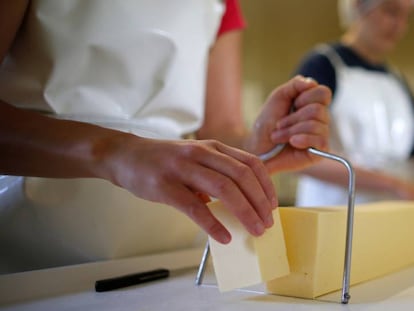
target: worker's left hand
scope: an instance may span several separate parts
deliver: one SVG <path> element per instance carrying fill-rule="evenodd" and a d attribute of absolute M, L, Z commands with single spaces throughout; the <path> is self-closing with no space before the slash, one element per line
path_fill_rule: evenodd
<path fill-rule="evenodd" d="M 301 169 L 308 166 L 319 159 L 307 151 L 307 148 L 312 147 L 325 151 L 328 149 L 329 131 L 329 115 L 328 106 L 331 100 L 331 91 L 325 86 L 320 85 L 315 81 L 301 76 L 297 76 L 274 90 L 268 98 L 264 106 L 262 111 L 256 121 L 249 138 L 245 147 L 248 151 L 258 155 L 265 153 L 270 150 L 276 145 L 286 143 L 285 147 L 277 156 L 265 162 L 270 172 Z"/>

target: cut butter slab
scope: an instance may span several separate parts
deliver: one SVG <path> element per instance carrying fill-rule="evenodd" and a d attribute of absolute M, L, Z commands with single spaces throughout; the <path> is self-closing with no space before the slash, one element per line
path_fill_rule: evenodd
<path fill-rule="evenodd" d="M 269 229 L 260 237 L 255 237 L 249 234 L 236 217 L 225 208 L 220 201 L 216 201 L 209 204 L 209 208 L 217 219 L 228 229 L 232 236 L 231 242 L 226 245 L 221 244 L 209 237 L 209 242 L 215 274 L 220 291 L 226 291 L 258 284 L 289 274 L 289 268 L 286 251 L 284 237 L 281 226 L 279 212 L 277 208 L 273 213 L 274 225 Z"/>
<path fill-rule="evenodd" d="M 266 286 L 269 293 L 306 298 L 314 298 L 340 289 L 342 284 L 345 250 L 346 224 L 346 207 L 338 208 L 280 208 L 280 213 L 291 273 L 286 276 L 269 281 Z M 389 201 L 359 205 L 355 207 L 351 275 L 351 285 L 372 279 L 401 269 L 414 263 L 414 248 L 411 242 L 414 236 L 414 201 Z M 266 252 L 265 248 L 261 248 L 259 252 Z"/>

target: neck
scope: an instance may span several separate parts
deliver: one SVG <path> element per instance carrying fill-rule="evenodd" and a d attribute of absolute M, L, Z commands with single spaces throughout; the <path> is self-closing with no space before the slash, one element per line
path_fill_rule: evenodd
<path fill-rule="evenodd" d="M 385 54 L 371 46 L 366 41 L 351 33 L 347 33 L 343 35 L 340 41 L 345 45 L 351 48 L 359 55 L 368 62 L 374 65 L 382 64 L 385 60 Z"/>

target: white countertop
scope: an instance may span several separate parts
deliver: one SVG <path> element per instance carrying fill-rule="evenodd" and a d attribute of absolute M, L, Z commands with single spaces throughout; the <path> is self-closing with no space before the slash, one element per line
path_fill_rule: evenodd
<path fill-rule="evenodd" d="M 97 311 L 114 310 L 143 310 L 147 311 L 160 310 L 180 311 L 187 310 L 241 311 L 246 310 L 264 311 L 291 310 L 305 311 L 322 310 L 373 310 L 377 311 L 386 310 L 414 310 L 414 266 L 376 280 L 351 287 L 350 293 L 352 298 L 348 305 L 339 304 L 339 293 L 330 294 L 317 300 L 310 300 L 270 295 L 260 293 L 261 286 L 247 290 L 236 290 L 221 294 L 215 284 L 214 276 L 208 271 L 202 286 L 196 286 L 194 282 L 197 268 L 186 269 L 175 272 L 167 279 L 157 281 L 114 291 L 99 293 L 95 293 L 93 279 L 115 275 L 121 275 L 138 262 L 131 259 L 104 263 L 96 263 L 52 269 L 6 276 L 0 276 L 0 311 L 18 311 L 29 310 L 33 311 L 58 310 L 72 311 L 79 310 Z M 61 290 L 51 294 L 58 286 L 62 286 Z M 182 262 L 178 255 L 173 261 Z M 182 268 L 179 263 L 171 268 Z M 151 260 L 154 265 L 158 264 L 155 260 Z M 41 287 L 47 290 L 42 292 Z M 66 286 L 66 291 L 61 292 Z"/>

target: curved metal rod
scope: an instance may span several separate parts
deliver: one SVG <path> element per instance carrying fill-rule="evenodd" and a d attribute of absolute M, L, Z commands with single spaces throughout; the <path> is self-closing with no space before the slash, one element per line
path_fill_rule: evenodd
<path fill-rule="evenodd" d="M 202 284 L 203 279 L 207 262 L 209 255 L 210 251 L 209 244 L 208 240 L 207 240 L 200 264 L 198 270 L 195 282 L 195 286 L 196 284 L 198 286 Z"/>
<path fill-rule="evenodd" d="M 267 152 L 258 156 L 260 160 L 261 159 L 264 162 L 274 157 L 280 153 L 285 146 L 285 144 L 277 144 L 274 148 Z"/>
<path fill-rule="evenodd" d="M 347 168 L 349 177 L 348 192 L 348 204 L 347 217 L 346 238 L 345 253 L 343 277 L 341 303 L 346 305 L 350 299 L 349 289 L 350 287 L 350 277 L 352 253 L 353 228 L 354 218 L 355 187 L 355 176 L 353 168 L 349 161 L 336 155 L 318 150 L 314 148 L 308 148 L 308 151 L 313 154 L 342 163 Z M 203 277 L 205 270 L 207 261 L 209 254 L 209 245 L 207 241 L 201 262 L 198 271 L 195 284 L 199 286 L 202 284 Z M 284 146 L 284 144 L 279 144 L 270 151 L 259 156 L 262 161 L 266 161 L 280 153 Z"/>
<path fill-rule="evenodd" d="M 350 273 L 351 269 L 352 247 L 353 233 L 354 213 L 355 191 L 355 176 L 353 168 L 349 161 L 341 157 L 325 152 L 312 148 L 307 149 L 310 153 L 342 163 L 347 169 L 349 178 L 348 179 L 348 204 L 347 219 L 346 238 L 345 255 L 344 266 L 343 281 L 342 290 L 341 303 L 346 304 L 349 302 L 350 298 L 349 290 L 350 286 Z"/>

